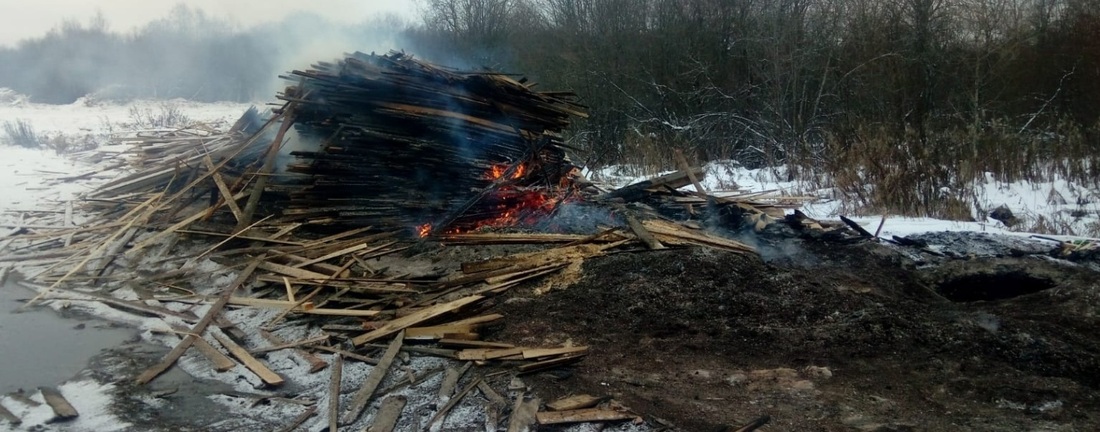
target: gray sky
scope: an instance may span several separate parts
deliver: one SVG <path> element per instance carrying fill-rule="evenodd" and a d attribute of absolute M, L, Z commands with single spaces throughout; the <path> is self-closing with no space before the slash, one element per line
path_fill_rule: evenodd
<path fill-rule="evenodd" d="M 168 0 L 0 0 L 0 45 L 10 46 L 21 39 L 42 35 L 65 20 L 75 20 L 85 24 L 97 11 L 102 11 L 112 31 L 125 32 L 159 18 L 165 17 L 172 8 L 180 2 Z M 376 13 L 395 13 L 412 20 L 415 13 L 414 0 L 186 0 L 187 6 L 204 10 L 210 16 L 228 19 L 243 26 L 250 26 L 264 22 L 277 21 L 298 10 L 304 9 L 332 20 L 348 23 L 358 22 Z"/>

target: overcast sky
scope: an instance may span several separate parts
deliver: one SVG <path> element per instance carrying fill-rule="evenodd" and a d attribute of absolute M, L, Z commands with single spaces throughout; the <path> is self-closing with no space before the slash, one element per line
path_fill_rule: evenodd
<path fill-rule="evenodd" d="M 172 8 L 180 2 L 169 0 L 0 0 L 0 45 L 10 46 L 19 40 L 42 35 L 65 20 L 75 20 L 85 24 L 97 11 L 102 11 L 112 31 L 125 32 L 159 18 L 165 17 Z M 395 13 L 412 20 L 415 13 L 415 0 L 187 0 L 186 5 L 201 9 L 211 16 L 225 18 L 244 26 L 250 26 L 264 22 L 277 21 L 298 10 L 304 9 L 330 19 L 348 23 L 359 22 L 376 13 Z"/>

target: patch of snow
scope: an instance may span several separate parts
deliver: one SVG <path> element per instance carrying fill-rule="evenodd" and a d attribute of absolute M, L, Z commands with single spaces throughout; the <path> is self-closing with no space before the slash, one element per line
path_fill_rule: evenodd
<path fill-rule="evenodd" d="M 115 416 L 111 409 L 114 385 L 102 383 L 86 378 L 67 382 L 59 386 L 58 390 L 79 414 L 76 418 L 65 422 L 49 423 L 54 417 L 52 409 L 47 405 L 38 391 L 29 398 L 42 404 L 38 406 L 31 407 L 8 397 L 3 399 L 4 405 L 22 419 L 21 428 L 40 431 L 109 432 L 127 430 L 131 425 Z"/>

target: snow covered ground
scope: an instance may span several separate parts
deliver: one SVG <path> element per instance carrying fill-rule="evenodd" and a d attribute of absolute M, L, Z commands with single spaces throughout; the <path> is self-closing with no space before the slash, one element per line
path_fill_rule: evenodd
<path fill-rule="evenodd" d="M 1041 218 L 1048 226 L 1067 236 L 1092 238 L 1100 237 L 1100 191 L 1058 179 L 1048 182 L 1001 182 L 988 175 L 984 181 L 975 183 L 973 189 L 972 215 L 974 222 L 887 215 L 882 234 L 887 237 L 942 231 L 966 231 L 1029 236 L 1026 230 L 1036 225 Z M 817 189 L 799 182 L 787 181 L 785 168 L 748 169 L 733 161 L 714 161 L 705 166 L 707 177 L 700 182 L 708 191 L 738 193 L 769 191 L 785 196 L 813 196 L 819 199 L 803 204 L 802 211 L 811 217 L 818 219 L 836 219 L 841 215 L 847 216 L 874 231 L 882 219 L 882 214 L 856 215 L 844 214 L 842 210 L 849 207 L 830 189 Z M 614 187 L 620 187 L 649 177 L 636 175 L 639 170 L 632 167 L 613 166 L 587 173 L 591 178 Z M 1022 221 L 1013 227 L 988 217 L 988 212 L 1002 205 L 1007 207 Z"/>

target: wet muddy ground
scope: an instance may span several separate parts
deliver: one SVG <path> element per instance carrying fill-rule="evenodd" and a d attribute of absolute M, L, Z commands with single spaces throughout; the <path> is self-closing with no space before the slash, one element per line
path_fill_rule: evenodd
<path fill-rule="evenodd" d="M 494 337 L 521 344 L 575 343 L 592 346 L 592 354 L 569 373 L 536 375 L 535 386 L 546 400 L 576 392 L 610 395 L 661 424 L 688 431 L 721 430 L 723 425 L 740 424 L 765 414 L 773 420 L 765 430 L 816 431 L 1100 430 L 1100 317 L 1100 279 L 1095 263 L 1076 263 L 1048 257 L 1048 246 L 1020 249 L 1016 240 L 970 234 L 936 237 L 918 247 L 898 247 L 872 243 L 846 244 L 784 239 L 763 242 L 763 247 L 781 251 L 768 260 L 698 249 L 620 254 L 586 263 L 583 280 L 571 287 L 538 298 L 518 292 L 500 308 L 509 320 Z"/>
<path fill-rule="evenodd" d="M 55 386 L 84 370 L 90 359 L 106 349 L 113 348 L 136 336 L 138 332 L 76 311 L 64 311 L 60 313 L 48 308 L 31 308 L 21 312 L 16 312 L 25 300 L 34 296 L 33 292 L 9 280 L 0 287 L 0 351 L 3 364 L 0 368 L 0 395 L 21 390 L 32 391 L 41 386 Z"/>

